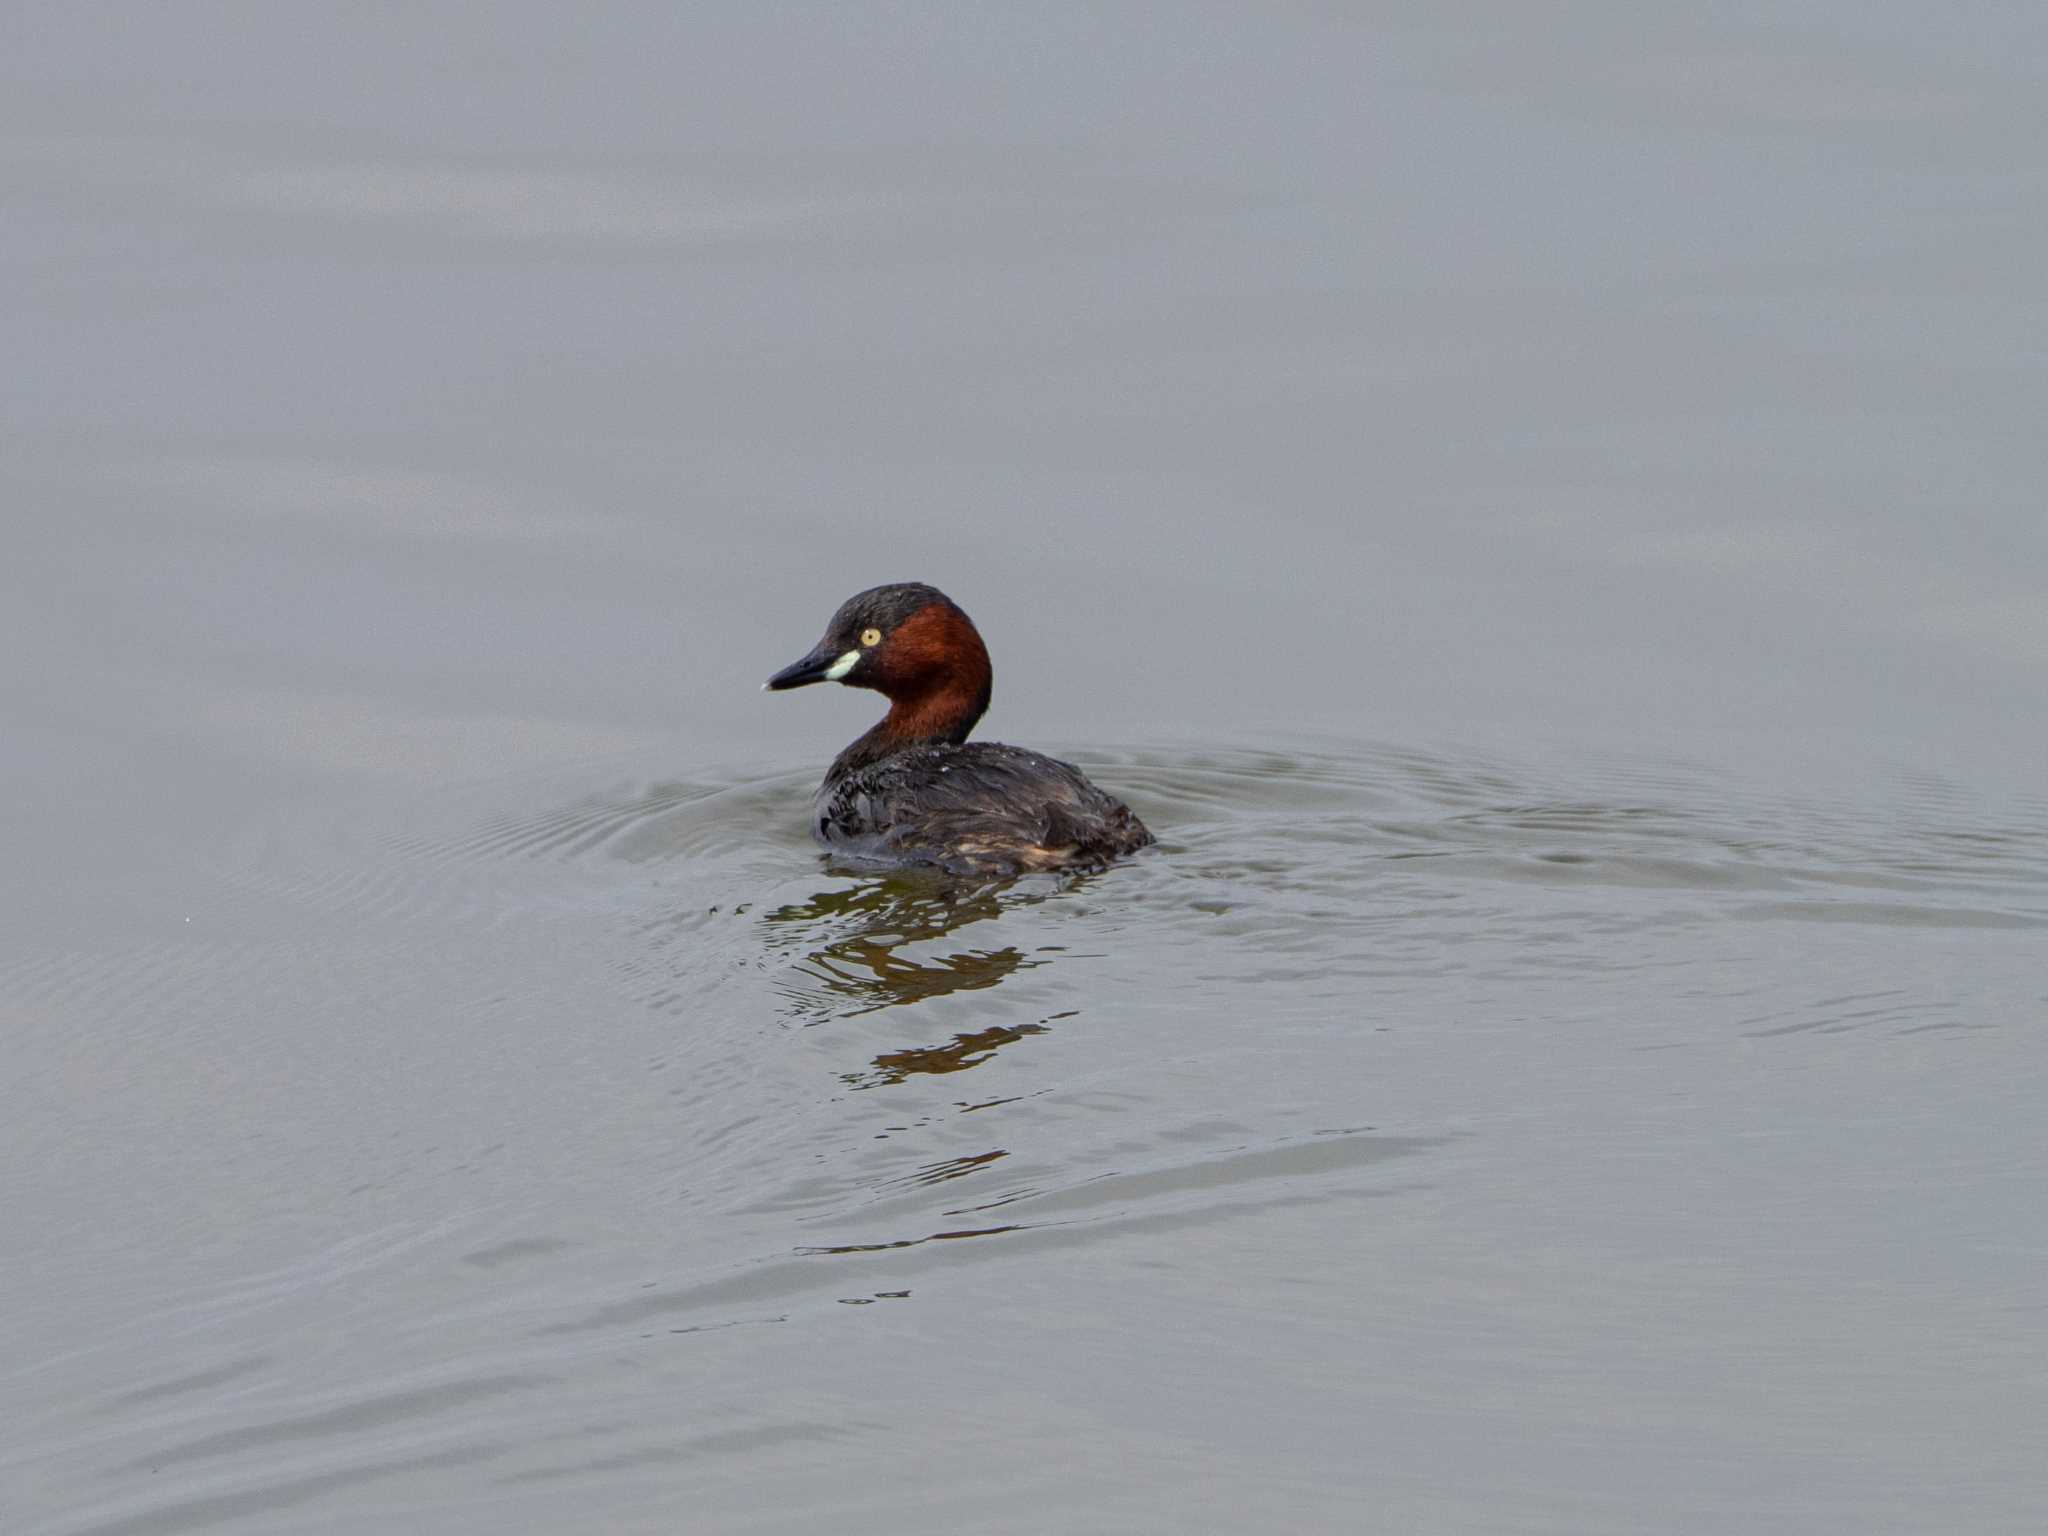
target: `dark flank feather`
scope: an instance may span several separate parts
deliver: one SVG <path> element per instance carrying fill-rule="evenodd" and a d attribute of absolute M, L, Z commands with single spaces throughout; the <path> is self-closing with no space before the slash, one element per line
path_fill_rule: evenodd
<path fill-rule="evenodd" d="M 1097 788 L 1074 766 L 1027 749 L 994 743 L 915 745 L 826 780 L 814 799 L 815 833 L 827 846 L 855 856 L 935 863 L 958 872 L 1002 876 L 1034 870 L 1098 866 L 1154 842 L 1152 834 L 1126 805 Z"/>

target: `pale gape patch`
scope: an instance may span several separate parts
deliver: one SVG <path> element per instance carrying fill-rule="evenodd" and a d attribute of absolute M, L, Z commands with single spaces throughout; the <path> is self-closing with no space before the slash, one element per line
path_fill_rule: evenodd
<path fill-rule="evenodd" d="M 843 679 L 853 668 L 860 659 L 862 654 L 858 649 L 843 654 L 825 671 L 824 676 L 827 680 L 837 681 Z"/>

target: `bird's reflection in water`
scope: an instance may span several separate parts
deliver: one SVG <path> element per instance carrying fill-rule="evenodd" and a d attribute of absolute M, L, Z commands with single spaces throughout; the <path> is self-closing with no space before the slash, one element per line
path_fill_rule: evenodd
<path fill-rule="evenodd" d="M 1004 1046 L 1015 1042 L 1028 1035 L 1046 1033 L 1045 1025 L 1033 1023 L 1010 1027 L 999 1026 L 957 1036 L 945 1045 L 888 1052 L 874 1057 L 875 1072 L 848 1077 L 858 1086 L 875 1086 L 900 1082 L 914 1074 L 943 1074 L 961 1071 L 980 1064 Z"/>
<path fill-rule="evenodd" d="M 792 1016 L 807 1025 L 999 985 L 1013 974 L 1049 963 L 1049 951 L 1028 955 L 1013 945 L 953 949 L 945 953 L 908 953 L 977 923 L 998 918 L 1007 908 L 1043 900 L 1052 892 L 1005 883 L 966 884 L 938 875 L 896 874 L 822 892 L 766 913 L 760 920 L 778 948 L 801 950 L 803 957 L 780 983 Z M 914 1075 L 958 1072 L 980 1064 L 1005 1045 L 1045 1030 L 1041 1022 L 985 1027 L 939 1045 L 906 1047 L 877 1055 L 872 1072 L 849 1074 L 847 1081 L 861 1088 L 899 1083 Z"/>

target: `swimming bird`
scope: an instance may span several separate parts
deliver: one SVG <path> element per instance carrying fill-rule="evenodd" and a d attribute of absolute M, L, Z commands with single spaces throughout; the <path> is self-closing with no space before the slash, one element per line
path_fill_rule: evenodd
<path fill-rule="evenodd" d="M 1008 876 L 1030 871 L 1097 867 L 1156 841 L 1137 815 L 1071 764 L 1020 747 L 966 740 L 991 703 L 992 669 L 983 639 L 965 611 L 933 586 L 912 582 L 873 586 L 842 603 L 811 652 L 768 679 L 765 689 L 784 690 L 827 681 L 881 692 L 891 703 L 884 718 L 838 754 L 814 796 L 812 830 L 818 841 L 835 852 L 874 862 L 935 865 L 957 873 Z"/>

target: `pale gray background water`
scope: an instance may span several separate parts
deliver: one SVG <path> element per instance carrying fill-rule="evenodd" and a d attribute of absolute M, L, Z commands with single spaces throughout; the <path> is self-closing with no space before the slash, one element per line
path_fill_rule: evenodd
<path fill-rule="evenodd" d="M 0 25 L 1 693 L 6 712 L 0 1079 L 0 1529 L 38 1533 L 650 1531 L 2037 1532 L 2048 1519 L 2047 796 L 2046 12 L 2035 6 L 780 7 L 16 7 Z M 831 873 L 801 838 L 809 783 L 873 711 L 864 694 L 756 692 L 857 585 L 914 577 L 944 585 L 984 626 L 999 676 L 989 735 L 1073 753 L 1152 821 L 1163 848 L 1097 880 L 961 892 Z"/>

